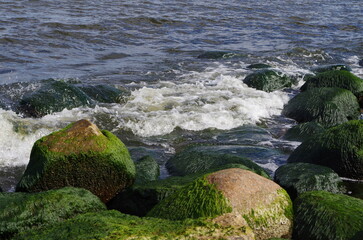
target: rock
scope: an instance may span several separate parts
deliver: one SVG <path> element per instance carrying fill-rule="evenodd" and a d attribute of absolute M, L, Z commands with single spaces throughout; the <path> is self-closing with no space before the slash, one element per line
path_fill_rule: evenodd
<path fill-rule="evenodd" d="M 292 85 L 292 79 L 284 74 L 283 73 L 272 70 L 267 69 L 265 70 L 261 70 L 248 75 L 243 81 L 246 84 L 250 87 L 260 90 L 268 92 L 271 92 L 276 90 L 280 90 L 287 87 L 291 87 Z"/>
<path fill-rule="evenodd" d="M 244 157 L 236 156 L 229 154 L 222 154 L 214 152 L 208 151 L 203 151 L 203 147 L 193 147 L 176 154 L 166 162 L 166 167 L 171 175 L 176 176 L 183 176 L 195 173 L 201 172 L 228 164 L 234 163 L 244 165 L 253 171 L 268 178 L 268 174 L 259 166 L 255 163 L 248 159 Z M 218 146 L 213 146 L 211 148 L 215 148 Z"/>
<path fill-rule="evenodd" d="M 345 178 L 344 184 L 347 190 L 347 192 L 349 195 L 350 196 L 361 199 L 363 200 L 363 182 L 361 181 L 354 181 L 346 179 Z"/>
<path fill-rule="evenodd" d="M 96 85 L 92 85 L 78 84 L 74 86 L 76 86 L 84 92 L 92 99 L 98 102 L 105 103 L 124 103 L 126 98 L 126 97 L 130 95 L 130 92 L 125 89 L 120 89 L 107 85 L 101 85 L 103 84 Z"/>
<path fill-rule="evenodd" d="M 97 213 L 88 213 L 80 215 L 72 219 L 56 224 L 44 229 L 25 232 L 15 237 L 14 240 L 43 239 L 126 239 L 153 239 L 157 240 L 174 239 L 199 239 L 203 240 L 210 239 L 233 239 L 254 240 L 254 233 L 248 228 L 233 228 L 219 224 L 203 219 L 190 219 L 182 221 L 172 221 L 164 219 L 150 218 L 141 218 L 134 216 L 127 215 L 114 211 L 105 211 Z"/>
<path fill-rule="evenodd" d="M 295 162 L 303 162 L 321 165 L 329 167 L 339 174 L 339 176 L 344 177 L 363 180 L 363 120 L 354 120 L 326 130 L 325 132 L 303 142 L 290 156 L 287 161 L 290 163 Z"/>
<path fill-rule="evenodd" d="M 332 64 L 330 65 L 318 66 L 310 70 L 316 73 L 318 73 L 330 71 L 336 71 L 334 70 L 341 71 L 352 71 L 352 68 L 351 70 L 350 66 L 343 64 Z"/>
<path fill-rule="evenodd" d="M 350 239 L 356 234 L 363 229 L 363 200 L 358 199 L 340 194 L 335 194 L 323 191 L 310 191 L 299 196 L 294 203 L 295 220 L 294 223 L 293 239 L 299 240 L 304 239 L 314 240 L 327 239 L 331 240 Z"/>
<path fill-rule="evenodd" d="M 337 71 L 328 71 L 320 73 L 313 77 L 308 78 L 304 85 L 301 87 L 301 91 L 305 91 L 313 88 L 330 87 L 334 87 L 346 89 L 350 91 L 355 95 L 359 97 L 363 95 L 363 80 L 348 71 L 341 71 L 335 70 Z"/>
<path fill-rule="evenodd" d="M 106 209 L 105 205 L 94 195 L 87 190 L 68 187 L 65 188 L 38 193 L 0 193 L 0 239 L 5 239 L 10 238 L 17 233 L 34 228 L 42 227 L 71 218 L 81 213 L 101 211 Z"/>
<path fill-rule="evenodd" d="M 282 188 L 273 182 L 250 171 L 232 168 L 223 170 L 209 174 L 195 180 L 191 183 L 183 187 L 173 194 L 164 199 L 149 212 L 147 216 L 175 220 L 179 220 L 189 218 L 211 218 L 218 223 L 222 223 L 227 226 L 233 226 L 239 218 L 238 224 L 251 227 L 257 239 L 267 239 L 273 237 L 288 237 L 291 235 L 292 223 L 292 206 L 290 198 Z"/>
<path fill-rule="evenodd" d="M 330 168 L 313 164 L 305 163 L 290 163 L 280 167 L 276 170 L 274 179 L 276 183 L 285 189 L 293 200 L 298 196 L 303 193 L 307 191 L 317 191 L 322 190 L 334 193 L 344 193 L 345 191 L 343 182 L 339 176 Z"/>
<path fill-rule="evenodd" d="M 256 63 L 254 64 L 248 65 L 247 68 L 250 69 L 258 69 L 271 68 L 272 66 L 266 64 L 260 63 Z"/>
<path fill-rule="evenodd" d="M 160 175 L 160 169 L 158 163 L 150 156 L 145 156 L 138 160 L 135 165 L 136 169 L 136 178 L 135 183 L 138 183 L 142 184 L 151 181 L 153 181 L 158 179 Z"/>
<path fill-rule="evenodd" d="M 303 123 L 293 126 L 292 128 L 288 129 L 283 138 L 290 141 L 299 141 L 301 142 L 306 140 L 307 139 L 325 131 L 325 129 L 321 124 L 314 122 L 305 122 L 307 123 Z"/>
<path fill-rule="evenodd" d="M 198 55 L 197 59 L 198 58 L 203 59 L 220 59 L 229 58 L 245 56 L 243 54 L 233 53 L 235 52 L 219 51 L 208 51 Z"/>
<path fill-rule="evenodd" d="M 137 183 L 121 192 L 115 197 L 107 203 L 108 209 L 115 209 L 123 213 L 140 216 L 144 216 L 157 204 L 162 200 L 167 197 L 174 193 L 174 192 L 198 178 L 208 173 L 210 173 L 224 169 L 233 168 L 238 168 L 247 170 L 251 170 L 249 168 L 241 164 L 235 164 L 227 164 L 220 167 L 215 168 L 206 170 L 207 171 L 192 174 L 181 177 L 175 176 L 164 179 L 142 183 Z M 262 172 L 265 177 L 265 172 Z"/>
<path fill-rule="evenodd" d="M 297 95 L 288 102 L 284 107 L 282 114 L 289 118 L 295 119 L 296 121 L 300 123 L 313 121 L 319 123 L 325 127 L 330 127 L 358 118 L 360 114 L 359 105 L 355 96 L 350 91 L 339 88 L 313 88 Z"/>
<path fill-rule="evenodd" d="M 57 132 L 55 132 L 36 141 L 32 149 L 29 163 L 16 189 L 17 191 L 36 192 L 60 188 L 67 186 L 73 186 L 87 189 L 99 197 L 105 203 L 123 189 L 133 184 L 135 177 L 135 167 L 124 144 L 114 135 L 106 130 L 100 131 L 97 126 L 86 120 L 80 120 Z"/>
<path fill-rule="evenodd" d="M 363 59 L 362 59 L 357 63 L 361 66 L 363 66 Z"/>

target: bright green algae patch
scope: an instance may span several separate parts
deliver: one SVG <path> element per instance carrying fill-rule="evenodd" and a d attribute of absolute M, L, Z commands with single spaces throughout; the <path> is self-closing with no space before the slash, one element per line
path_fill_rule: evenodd
<path fill-rule="evenodd" d="M 340 194 L 335 194 L 322 191 L 312 191 L 301 194 L 294 203 L 295 217 L 293 239 L 298 239 L 321 240 L 327 239 L 332 240 L 345 240 L 351 238 L 363 229 L 363 200 L 358 199 Z"/>
<path fill-rule="evenodd" d="M 309 139 L 302 143 L 290 156 L 287 161 L 290 162 L 304 162 L 326 166 L 331 168 L 340 176 L 356 179 L 363 179 L 363 120 L 354 120 L 329 129 L 323 133 L 316 135 L 316 137 Z"/>
<path fill-rule="evenodd" d="M 17 191 L 35 192 L 59 188 L 66 186 L 73 186 L 87 189 L 99 197 L 106 202 L 116 194 L 126 187 L 133 184 L 135 176 L 135 167 L 126 147 L 116 136 L 107 131 L 99 131 L 97 127 L 85 120 L 81 120 L 57 132 L 51 134 L 36 141 L 32 149 L 29 163 L 25 172 L 17 186 Z M 77 126 L 81 127 L 80 131 L 73 129 Z M 91 129 L 93 125 L 97 129 Z"/>
<path fill-rule="evenodd" d="M 240 229 L 234 229 L 230 227 L 223 227 L 203 219 L 189 219 L 182 221 L 172 221 L 164 219 L 150 218 L 141 218 L 120 213 L 116 211 L 104 211 L 99 213 L 89 213 L 80 215 L 74 218 L 41 230 L 25 232 L 14 238 L 14 240 L 26 240 L 30 239 L 35 240 L 56 240 L 63 239 L 74 240 L 97 239 L 101 240 L 112 239 L 118 240 L 123 239 L 229 239 L 228 236 L 240 236 L 244 231 Z"/>
<path fill-rule="evenodd" d="M 19 232 L 27 230 L 36 227 L 40 227 L 56 223 L 75 216 L 82 213 L 100 211 L 106 209 L 105 205 L 94 195 L 87 190 L 68 187 L 60 189 L 47 191 L 40 193 L 0 193 L 0 239 L 6 239 Z"/>
<path fill-rule="evenodd" d="M 232 211 L 232 208 L 228 200 L 223 195 L 214 185 L 209 183 L 205 176 L 204 176 L 183 187 L 168 197 L 164 199 L 149 212 L 146 216 L 175 220 L 180 220 L 188 218 L 211 217 L 215 217 Z"/>
<path fill-rule="evenodd" d="M 261 70 L 253 73 L 247 76 L 243 81 L 245 83 L 250 87 L 255 88 L 262 91 L 271 92 L 276 90 L 280 90 L 287 87 L 291 87 L 292 83 L 292 79 L 289 77 L 280 72 L 277 72 L 273 70 L 267 69 L 263 70 Z"/>
<path fill-rule="evenodd" d="M 352 92 L 341 88 L 314 88 L 301 93 L 292 98 L 284 108 L 282 113 L 287 117 L 294 119 L 300 123 L 313 121 L 319 123 L 325 127 L 331 127 L 352 120 L 358 119 L 359 115 L 360 115 L 359 106 L 357 99 Z"/>

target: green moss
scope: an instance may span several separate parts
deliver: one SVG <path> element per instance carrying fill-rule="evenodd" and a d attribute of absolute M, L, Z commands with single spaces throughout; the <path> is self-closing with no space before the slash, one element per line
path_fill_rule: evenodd
<path fill-rule="evenodd" d="M 333 64 L 331 65 L 319 66 L 312 69 L 312 71 L 316 73 L 320 73 L 330 71 L 349 71 L 353 70 L 347 65 L 343 64 Z"/>
<path fill-rule="evenodd" d="M 363 147 L 363 120 L 355 120 L 329 129 L 323 133 L 316 136 L 315 138 L 309 139 L 301 144 L 290 156 L 287 161 L 290 162 L 304 162 L 326 166 L 332 169 L 341 176 L 357 179 L 363 179 L 363 155 L 362 151 Z"/>
<path fill-rule="evenodd" d="M 287 87 L 291 87 L 292 83 L 292 79 L 289 77 L 285 75 L 280 72 L 277 72 L 273 70 L 261 70 L 247 76 L 243 81 L 245 83 L 250 87 L 255 88 L 262 91 L 271 92 L 276 90 L 280 90 Z"/>
<path fill-rule="evenodd" d="M 77 87 L 87 94 L 90 98 L 99 102 L 106 103 L 121 103 L 125 102 L 126 97 L 130 95 L 130 92 L 125 89 L 120 89 L 107 85 L 92 85 L 76 84 L 78 85 L 74 85 Z"/>
<path fill-rule="evenodd" d="M 151 218 L 143 218 L 122 214 L 116 211 L 103 211 L 105 212 L 83 214 L 71 219 L 42 230 L 24 232 L 13 239 L 16 240 L 27 239 L 38 240 L 44 239 L 51 240 L 68 239 L 73 240 L 98 239 L 100 240 L 113 239 L 117 240 L 122 239 L 209 239 L 230 239 L 230 236 L 234 237 L 246 235 L 249 230 L 243 229 L 235 229 L 228 227 L 223 227 L 206 220 L 200 219 L 189 219 L 182 221 L 171 221 L 163 219 Z"/>
<path fill-rule="evenodd" d="M 295 217 L 293 239 L 308 239 L 312 240 L 325 239 L 329 239 L 333 240 L 337 239 L 350 239 L 357 233 L 363 229 L 363 200 L 358 199 L 340 194 L 334 194 L 322 191 L 312 191 L 301 194 L 294 203 Z"/>
<path fill-rule="evenodd" d="M 338 70 L 334 71 L 328 71 L 320 73 L 313 77 L 309 78 L 306 82 L 301 88 L 302 91 L 308 90 L 313 88 L 330 87 L 334 87 L 346 89 L 352 92 L 357 96 L 361 96 L 363 93 L 363 80 L 348 71 L 341 71 Z"/>
<path fill-rule="evenodd" d="M 52 190 L 40 193 L 0 193 L 0 238 L 5 239 L 9 238 L 16 233 L 30 229 L 48 225 L 73 217 L 81 213 L 105 210 L 106 208 L 102 202 L 95 196 L 88 191 L 83 189 L 72 188 L 68 187 L 57 190 Z"/>
<path fill-rule="evenodd" d="M 136 178 L 135 183 L 145 183 L 151 181 L 157 180 L 159 178 L 160 174 L 160 169 L 158 163 L 150 156 L 145 156 L 137 161 L 136 165 Z"/>
<path fill-rule="evenodd" d="M 232 207 L 228 201 L 216 187 L 208 182 L 205 176 L 195 180 L 191 183 L 183 187 L 168 197 L 164 199 L 151 210 L 146 216 L 168 219 L 175 220 L 180 220 L 188 218 L 211 217 L 215 217 L 232 211 Z"/>
<path fill-rule="evenodd" d="M 314 122 L 307 122 L 305 123 L 299 124 L 294 126 L 287 131 L 284 136 L 284 139 L 291 141 L 304 141 L 307 139 L 325 131 L 325 129 L 321 124 Z"/>
<path fill-rule="evenodd" d="M 297 95 L 292 99 L 285 106 L 282 113 L 287 117 L 294 119 L 300 123 L 313 121 L 319 123 L 325 127 L 331 127 L 348 121 L 357 119 L 360 114 L 359 105 L 355 96 L 350 91 L 339 88 L 314 88 Z"/>

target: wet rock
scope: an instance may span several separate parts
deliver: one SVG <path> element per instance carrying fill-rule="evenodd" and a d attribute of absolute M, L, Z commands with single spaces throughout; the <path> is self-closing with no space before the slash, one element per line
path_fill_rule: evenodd
<path fill-rule="evenodd" d="M 295 120 L 300 123 L 313 121 L 319 123 L 325 127 L 331 127 L 351 120 L 358 119 L 360 114 L 359 105 L 356 98 L 352 92 L 341 88 L 313 88 L 297 95 L 288 102 L 284 107 L 282 114 Z"/>
<path fill-rule="evenodd" d="M 317 191 L 322 190 L 334 193 L 344 193 L 345 191 L 343 182 L 339 176 L 330 168 L 318 165 L 306 163 L 290 163 L 280 167 L 276 170 L 274 179 L 276 183 L 285 189 L 293 200 L 302 193 L 308 191 Z"/>
<path fill-rule="evenodd" d="M 310 191 L 299 196 L 294 203 L 294 210 L 295 216 L 293 238 L 298 240 L 303 239 L 315 240 L 326 239 L 336 240 L 341 239 L 352 239 L 357 233 L 363 229 L 363 200 L 358 199 L 341 194 L 335 194 L 323 191 Z"/>
<path fill-rule="evenodd" d="M 150 156 L 145 156 L 138 160 L 135 165 L 136 169 L 136 178 L 135 183 L 138 183 L 142 184 L 151 181 L 153 181 L 158 179 L 160 175 L 160 169 L 158 163 Z"/>
<path fill-rule="evenodd" d="M 327 71 L 318 74 L 315 76 L 308 78 L 304 85 L 301 87 L 301 91 L 305 91 L 313 88 L 330 87 L 334 87 L 346 89 L 350 91 L 354 94 L 359 97 L 359 96 L 363 95 L 363 80 L 351 73 L 347 71 Z"/>
<path fill-rule="evenodd" d="M 219 224 L 203 219 L 190 219 L 182 221 L 172 221 L 164 219 L 152 218 L 141 218 L 134 216 L 126 215 L 116 211 L 102 211 L 104 212 L 82 214 L 72 219 L 56 224 L 44 229 L 25 232 L 13 239 L 16 240 L 41 239 L 135 239 L 191 239 L 235 239 L 254 240 L 254 233 L 248 228 L 233 228 Z"/>
<path fill-rule="evenodd" d="M 310 70 L 316 73 L 318 73 L 330 71 L 336 71 L 334 70 L 343 71 L 352 71 L 351 67 L 347 65 L 343 64 L 332 64 L 328 65 L 318 66 Z"/>
<path fill-rule="evenodd" d="M 363 66 L 363 59 L 362 59 L 357 63 L 361 66 Z"/>
<path fill-rule="evenodd" d="M 22 98 L 20 102 L 19 107 L 20 112 L 27 116 L 36 117 L 41 117 L 48 114 L 55 112 L 59 112 L 65 109 L 70 109 L 82 106 L 89 105 L 92 101 L 87 95 L 78 88 L 65 82 L 61 81 L 57 81 L 50 79 L 41 82 L 41 87 L 32 92 L 25 94 Z"/>
<path fill-rule="evenodd" d="M 339 176 L 363 180 L 363 163 L 362 159 L 363 149 L 363 120 L 354 120 L 329 129 L 313 138 L 306 140 L 291 154 L 287 161 L 290 163 L 295 162 L 303 162 L 321 165 L 329 167 L 339 174 Z"/>
<path fill-rule="evenodd" d="M 346 179 L 344 182 L 344 184 L 347 190 L 347 194 L 350 196 L 361 199 L 363 200 L 363 182 L 361 181 L 354 181 Z"/>
<path fill-rule="evenodd" d="M 198 58 L 203 59 L 220 59 L 231 58 L 244 56 L 243 54 L 233 53 L 235 52 L 219 51 L 208 51 L 198 55 L 197 59 Z"/>
<path fill-rule="evenodd" d="M 260 90 L 268 92 L 271 92 L 276 90 L 280 90 L 284 88 L 291 87 L 292 85 L 292 79 L 283 73 L 272 70 L 261 70 L 247 76 L 243 81 L 246 84 L 250 87 Z"/>
<path fill-rule="evenodd" d="M 60 188 L 67 186 L 73 186 L 87 189 L 99 197 L 102 201 L 106 202 L 123 189 L 133 184 L 135 177 L 135 167 L 127 149 L 123 143 L 114 135 L 106 130 L 100 131 L 97 126 L 86 120 L 80 120 L 57 132 L 55 132 L 36 141 L 32 149 L 29 163 L 20 181 L 17 186 L 17 191 L 36 192 Z"/>
<path fill-rule="evenodd" d="M 267 64 L 260 63 L 256 63 L 254 64 L 248 65 L 247 68 L 250 69 L 259 69 L 269 68 L 273 67 Z"/>
<path fill-rule="evenodd" d="M 191 183 L 185 186 L 170 196 L 164 199 L 149 212 L 147 216 L 176 220 L 201 217 L 212 218 L 214 222 L 229 226 L 236 227 L 235 223 L 240 226 L 249 226 L 253 231 L 257 239 L 267 239 L 273 237 L 288 237 L 291 235 L 292 223 L 292 206 L 290 198 L 282 188 L 273 182 L 252 172 L 246 170 L 231 168 L 208 174 L 195 180 Z"/>
<path fill-rule="evenodd" d="M 130 95 L 129 91 L 125 89 L 121 89 L 117 88 L 107 85 L 92 85 L 78 84 L 74 86 L 76 86 L 89 96 L 92 99 L 98 102 L 105 103 L 122 103 L 126 101 L 126 97 Z"/>
<path fill-rule="evenodd" d="M 33 228 L 42 227 L 71 218 L 81 213 L 101 211 L 106 209 L 105 205 L 94 195 L 87 190 L 68 187 L 60 189 L 47 191 L 40 193 L 0 193 L 0 238 L 3 239 L 11 238 L 15 234 Z"/>
<path fill-rule="evenodd" d="M 287 131 L 283 137 L 285 139 L 291 141 L 298 141 L 302 142 L 309 138 L 314 136 L 325 131 L 325 129 L 321 124 L 314 122 L 307 122 L 300 124 L 296 125 L 289 129 Z"/>

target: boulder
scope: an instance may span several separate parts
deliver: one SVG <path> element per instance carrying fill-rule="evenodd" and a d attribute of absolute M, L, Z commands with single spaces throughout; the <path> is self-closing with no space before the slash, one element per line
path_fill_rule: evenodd
<path fill-rule="evenodd" d="M 359 105 L 356 98 L 352 92 L 345 89 L 337 88 L 313 88 L 297 95 L 288 102 L 284 107 L 282 114 L 289 118 L 295 119 L 297 122 L 301 123 L 313 121 L 319 123 L 325 127 L 331 127 L 351 120 L 358 119 L 360 114 Z"/>
<path fill-rule="evenodd" d="M 41 81 L 41 87 L 37 88 L 35 91 L 25 94 L 22 98 L 19 104 L 19 111 L 27 116 L 36 117 L 41 117 L 48 114 L 55 112 L 59 112 L 65 109 L 70 109 L 86 105 L 89 105 L 92 101 L 85 93 L 78 88 L 65 82 L 61 81 L 56 81 L 52 79 Z"/>
<path fill-rule="evenodd" d="M 334 193 L 343 193 L 345 192 L 343 180 L 330 168 L 318 165 L 306 163 L 290 163 L 280 167 L 276 170 L 274 178 L 275 182 L 285 189 L 293 200 L 302 193 L 308 191 L 317 191 L 322 190 Z"/>
<path fill-rule="evenodd" d="M 100 131 L 97 126 L 86 120 L 80 120 L 59 131 L 55 132 L 36 141 L 32 149 L 29 163 L 21 179 L 16 188 L 17 191 L 36 192 L 60 188 L 67 186 L 73 186 L 87 189 L 99 197 L 102 201 L 106 202 L 123 189 L 133 184 L 135 177 L 135 167 L 127 149 L 123 143 L 114 135 L 106 130 Z"/>
<path fill-rule="evenodd" d="M 363 120 L 354 120 L 329 129 L 323 133 L 316 136 L 305 141 L 298 147 L 295 150 L 290 156 L 287 161 L 290 163 L 295 162 L 303 162 L 321 165 L 329 167 L 339 174 L 339 176 L 363 180 Z"/>
<path fill-rule="evenodd" d="M 69 187 L 65 188 L 38 193 L 0 193 L 0 239 L 6 239 L 10 238 L 17 233 L 34 228 L 38 228 L 68 219 L 82 213 L 91 212 L 102 211 L 106 209 L 105 205 L 100 200 L 100 199 L 86 190 L 77 188 Z"/>
<path fill-rule="evenodd" d="M 247 167 L 258 174 L 260 174 L 268 178 L 268 174 L 262 168 L 252 161 L 244 157 L 236 156 L 229 154 L 223 154 L 211 151 L 206 151 L 201 147 L 191 147 L 177 154 L 168 160 L 166 164 L 166 167 L 171 175 L 176 176 L 183 176 L 195 173 L 201 172 L 228 164 L 232 163 L 245 165 Z M 217 149 L 217 146 L 213 147 Z"/>
<path fill-rule="evenodd" d="M 343 64 L 329 64 L 331 65 L 326 65 L 314 67 L 311 71 L 318 73 L 330 71 L 336 71 L 334 70 L 341 71 L 352 71 L 352 68 L 351 70 L 350 66 Z"/>
<path fill-rule="evenodd" d="M 273 67 L 267 64 L 261 63 L 254 63 L 256 64 L 251 64 L 246 67 L 249 69 L 261 69 L 269 68 Z"/>
<path fill-rule="evenodd" d="M 137 183 L 142 184 L 147 182 L 156 180 L 159 178 L 160 174 L 160 169 L 158 164 L 155 160 L 155 159 L 150 156 L 144 156 L 136 162 L 135 166 L 136 168 L 136 178 L 135 183 Z"/>
<path fill-rule="evenodd" d="M 334 71 L 328 71 L 320 73 L 313 77 L 309 77 L 305 83 L 301 88 L 301 91 L 305 91 L 313 88 L 330 87 L 334 87 L 346 89 L 350 91 L 357 96 L 363 95 L 363 80 L 348 71 L 340 71 L 336 70 Z"/>
<path fill-rule="evenodd" d="M 335 240 L 350 239 L 354 237 L 357 233 L 363 229 L 363 200 L 358 199 L 341 194 L 335 194 L 323 191 L 312 191 L 301 194 L 294 203 L 295 220 L 294 223 L 293 239 L 300 240 L 308 239 L 311 240 L 319 240 L 324 239 Z"/>
<path fill-rule="evenodd" d="M 231 168 L 238 168 L 248 170 L 252 170 L 247 167 L 241 164 L 235 164 L 227 164 L 220 167 L 215 168 L 206 170 L 207 171 L 192 174 L 181 177 L 177 176 L 173 176 L 165 179 L 159 179 L 159 180 L 141 183 L 137 183 L 121 192 L 107 203 L 107 208 L 117 210 L 123 213 L 140 216 L 144 216 L 157 204 L 162 200 L 167 197 L 174 193 L 174 192 L 198 178 L 208 173 L 211 173 L 219 170 Z M 265 172 L 262 172 L 262 175 L 266 177 Z"/>
<path fill-rule="evenodd" d="M 113 87 L 109 85 L 104 85 L 100 84 L 98 85 L 94 85 L 78 84 L 74 86 L 76 86 L 89 96 L 92 99 L 98 102 L 105 103 L 124 103 L 126 98 L 126 97 L 130 95 L 130 92 L 125 89 L 121 89 Z"/>
<path fill-rule="evenodd" d="M 303 123 L 293 126 L 292 128 L 288 129 L 283 138 L 290 141 L 299 141 L 301 142 L 306 140 L 307 139 L 325 131 L 325 129 L 321 124 L 314 122 L 305 122 L 307 123 Z"/>
<path fill-rule="evenodd" d="M 182 221 L 172 221 L 164 219 L 150 218 L 141 218 L 124 214 L 113 210 L 96 213 L 88 213 L 79 215 L 74 218 L 51 226 L 46 228 L 24 232 L 14 238 L 14 240 L 43 239 L 51 240 L 68 239 L 153 239 L 157 240 L 174 239 L 184 240 L 187 239 L 199 239 L 203 240 L 210 239 L 232 239 L 255 240 L 254 235 L 250 228 L 233 228 L 219 224 L 203 219 L 190 219 Z"/>
<path fill-rule="evenodd" d="M 236 222 L 240 225 L 249 226 L 253 231 L 257 239 L 267 239 L 273 237 L 288 237 L 291 235 L 292 223 L 292 203 L 287 193 L 279 186 L 275 183 L 250 171 L 241 169 L 232 168 L 205 175 L 195 180 L 164 199 L 149 212 L 147 216 L 175 220 L 180 220 L 188 218 L 209 218 L 218 223 L 222 223 L 227 226 L 235 226 Z"/>
<path fill-rule="evenodd" d="M 292 79 L 286 75 L 280 72 L 274 70 L 266 69 L 265 70 L 261 70 L 248 75 L 243 81 L 246 84 L 250 87 L 260 90 L 268 92 L 271 92 L 276 90 L 280 90 L 284 88 L 291 87 L 292 85 Z"/>

